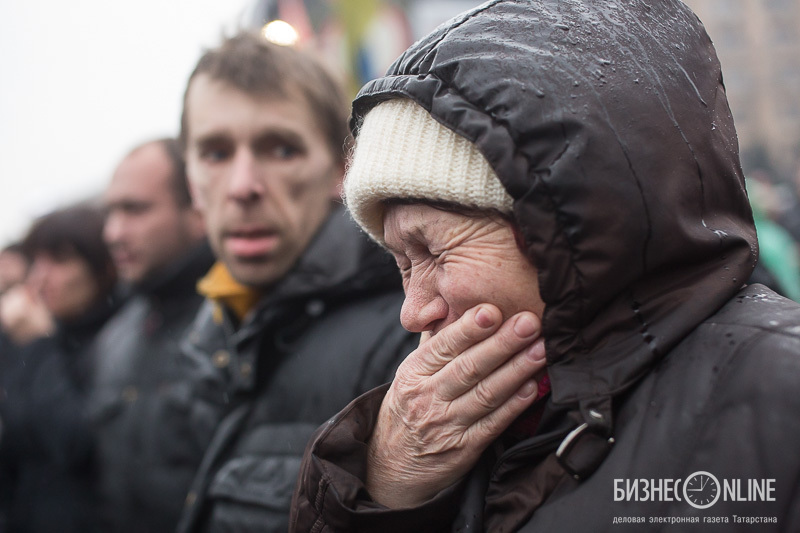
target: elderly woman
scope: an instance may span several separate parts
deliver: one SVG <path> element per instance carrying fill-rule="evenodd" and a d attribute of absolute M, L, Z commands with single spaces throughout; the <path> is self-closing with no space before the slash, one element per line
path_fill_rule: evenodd
<path fill-rule="evenodd" d="M 795 393 L 800 377 L 800 307 L 759 285 L 743 287 L 756 261 L 755 234 L 739 164 L 736 136 L 712 43 L 693 14 L 677 0 L 647 3 L 635 1 L 525 2 L 492 1 L 446 24 L 405 52 L 385 77 L 365 85 L 353 106 L 357 143 L 345 190 L 349 209 L 365 230 L 395 256 L 405 283 L 404 327 L 424 333 L 420 346 L 401 366 L 393 383 L 359 398 L 321 429 L 308 447 L 295 497 L 292 522 L 294 532 L 606 531 L 618 524 L 702 523 L 709 518 L 728 521 L 726 532 L 759 523 L 759 531 L 797 531 L 800 526 L 800 396 Z"/>

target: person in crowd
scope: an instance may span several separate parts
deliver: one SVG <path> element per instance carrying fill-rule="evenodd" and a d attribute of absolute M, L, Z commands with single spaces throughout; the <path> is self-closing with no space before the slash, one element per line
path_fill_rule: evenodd
<path fill-rule="evenodd" d="M 391 379 L 398 364 L 418 344 L 418 336 L 404 331 L 396 318 L 403 299 L 400 280 L 390 256 L 365 237 L 339 203 L 347 137 L 346 106 L 340 85 L 315 58 L 297 49 L 275 45 L 252 33 L 233 36 L 202 56 L 189 79 L 184 99 L 181 133 L 194 202 L 203 213 L 211 245 L 219 261 L 198 285 L 207 299 L 184 345 L 187 364 L 193 368 L 197 414 L 203 405 L 208 416 L 193 416 L 197 433 L 204 434 L 208 427 L 216 428 L 189 493 L 178 531 L 286 531 L 292 492 L 305 445 L 316 427 L 361 393 Z"/>
<path fill-rule="evenodd" d="M 15 242 L 4 247 L 0 252 L 0 298 L 8 290 L 20 284 L 25 280 L 30 263 L 28 258 L 25 254 L 21 243 Z M 3 370 L 2 353 L 9 348 L 9 339 L 0 327 L 0 374 Z"/>
<path fill-rule="evenodd" d="M 0 514 L 4 514 L 8 532 L 98 532 L 93 485 L 94 440 L 86 409 L 86 396 L 91 378 L 91 348 L 97 333 L 116 308 L 113 290 L 116 278 L 113 263 L 102 238 L 104 215 L 101 209 L 86 204 L 57 210 L 37 220 L 24 240 L 23 247 L 32 262 L 26 281 L 5 293 L 0 301 L 0 328 L 13 344 L 13 349 L 3 350 L 0 405 L 3 433 L 0 443 Z"/>
<path fill-rule="evenodd" d="M 0 296 L 10 288 L 24 281 L 29 267 L 29 261 L 23 251 L 21 243 L 13 243 L 4 247 L 0 252 Z"/>
<path fill-rule="evenodd" d="M 800 243 L 800 145 L 798 149 L 786 180 L 781 180 L 779 187 L 774 187 L 779 196 L 772 207 L 776 207 L 774 215 L 775 221 L 788 231 L 796 243 Z M 764 163 L 762 168 L 753 169 L 763 177 L 770 178 L 775 175 L 774 171 L 768 163 Z M 765 213 L 772 216 L 772 213 Z"/>
<path fill-rule="evenodd" d="M 748 193 L 758 237 L 759 259 L 757 266 L 750 278 L 751 283 L 757 282 L 764 284 L 780 294 L 796 301 L 800 301 L 800 248 L 790 232 L 780 223 L 782 210 L 778 207 L 780 203 L 779 194 L 767 170 L 759 169 L 751 172 L 746 180 Z"/>
<path fill-rule="evenodd" d="M 121 280 L 132 288 L 126 303 L 98 334 L 90 407 L 98 439 L 97 465 L 105 528 L 116 533 L 174 531 L 194 472 L 202 456 L 202 444 L 184 438 L 191 432 L 188 399 L 188 376 L 179 362 L 179 342 L 195 316 L 203 299 L 196 291 L 196 283 L 214 262 L 206 241 L 202 217 L 192 206 L 180 147 L 176 139 L 161 139 L 145 143 L 131 151 L 118 165 L 105 192 L 106 217 L 104 236 Z"/>
<path fill-rule="evenodd" d="M 408 330 L 422 333 L 422 342 L 398 369 L 394 381 L 359 398 L 321 427 L 307 448 L 293 505 L 290 532 L 599 532 L 635 524 L 635 530 L 704 529 L 704 522 L 725 519 L 728 531 L 800 531 L 800 396 L 800 306 L 759 285 L 744 286 L 757 258 L 756 236 L 738 157 L 737 139 L 713 45 L 696 16 L 680 1 L 577 2 L 501 0 L 487 3 L 443 25 L 408 49 L 382 77 L 364 86 L 352 106 L 357 145 L 345 184 L 346 203 L 361 226 L 396 257 L 407 295 L 399 318 Z"/>

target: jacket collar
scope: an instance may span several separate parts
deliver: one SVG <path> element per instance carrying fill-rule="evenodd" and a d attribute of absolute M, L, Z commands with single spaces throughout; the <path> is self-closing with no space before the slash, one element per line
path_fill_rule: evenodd
<path fill-rule="evenodd" d="M 397 268 L 391 257 L 360 230 L 343 208 L 336 208 L 329 216 L 297 263 L 269 293 L 264 295 L 254 309 L 240 324 L 229 310 L 222 307 L 215 308 L 210 301 L 202 308 L 186 342 L 197 347 L 206 354 L 218 349 L 223 350 L 235 349 L 235 357 L 231 359 L 230 370 L 231 374 L 229 386 L 232 391 L 249 391 L 255 387 L 257 368 L 262 362 L 263 336 L 274 334 L 274 326 L 280 321 L 292 321 L 310 318 L 323 311 L 327 300 L 336 303 L 353 300 L 371 292 L 400 289 L 401 282 Z M 217 309 L 222 313 L 215 317 Z"/>
<path fill-rule="evenodd" d="M 244 338 L 256 333 L 264 324 L 283 312 L 283 304 L 310 298 L 321 300 L 328 298 L 334 299 L 346 293 L 349 298 L 357 298 L 359 294 L 391 288 L 400 288 L 401 282 L 396 266 L 390 256 L 364 234 L 352 220 L 348 212 L 337 204 L 292 269 L 267 293 L 263 295 L 253 311 L 247 316 L 236 334 L 237 338 Z"/>
<path fill-rule="evenodd" d="M 207 272 L 214 262 L 214 257 L 206 239 L 196 245 L 183 255 L 141 283 L 131 286 L 132 293 L 155 297 L 163 300 L 185 296 L 195 293 L 197 281 Z"/>

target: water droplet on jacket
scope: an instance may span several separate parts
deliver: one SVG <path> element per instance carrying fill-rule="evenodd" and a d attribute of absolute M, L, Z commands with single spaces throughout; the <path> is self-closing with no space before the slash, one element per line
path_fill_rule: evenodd
<path fill-rule="evenodd" d="M 313 299 L 308 302 L 306 306 L 306 312 L 309 316 L 316 317 L 320 316 L 324 312 L 325 308 L 325 303 L 321 300 L 317 299 Z"/>

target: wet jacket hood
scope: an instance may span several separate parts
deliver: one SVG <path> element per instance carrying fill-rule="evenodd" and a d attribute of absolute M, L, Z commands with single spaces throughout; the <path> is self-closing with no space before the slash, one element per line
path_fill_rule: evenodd
<path fill-rule="evenodd" d="M 354 100 L 352 126 L 354 133 L 369 110 L 382 101 L 400 97 L 414 99 L 438 121 L 472 141 L 484 155 L 514 200 L 514 219 L 525 238 L 527 255 L 538 269 L 541 295 L 546 304 L 543 322 L 555 404 L 581 406 L 579 418 L 610 431 L 610 416 L 591 418 L 589 411 L 611 414 L 611 398 L 630 387 L 691 330 L 730 299 L 749 277 L 757 257 L 755 232 L 738 157 L 738 144 L 718 61 L 710 39 L 694 14 L 679 1 L 507 1 L 491 1 L 446 23 L 404 52 L 384 77 L 368 83 Z"/>

